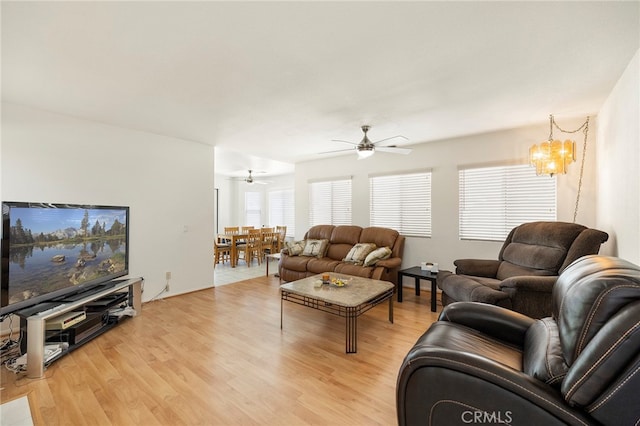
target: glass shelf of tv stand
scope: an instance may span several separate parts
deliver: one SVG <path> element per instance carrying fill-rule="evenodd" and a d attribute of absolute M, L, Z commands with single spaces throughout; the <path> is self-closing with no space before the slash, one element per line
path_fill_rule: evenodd
<path fill-rule="evenodd" d="M 44 372 L 44 353 L 46 329 L 46 321 L 64 313 L 72 311 L 90 302 L 119 291 L 128 287 L 128 305 L 133 307 L 139 313 L 141 313 L 141 294 L 142 278 L 131 278 L 97 292 L 93 292 L 80 300 L 69 302 L 55 302 L 54 306 L 48 309 L 32 314 L 26 317 L 27 329 L 27 378 L 38 378 L 43 376 Z"/>

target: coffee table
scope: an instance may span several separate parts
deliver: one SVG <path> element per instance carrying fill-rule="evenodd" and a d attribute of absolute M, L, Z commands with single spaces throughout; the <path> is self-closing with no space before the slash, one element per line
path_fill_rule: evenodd
<path fill-rule="evenodd" d="M 338 287 L 328 284 L 316 285 L 316 281 L 321 281 L 321 274 L 280 285 L 281 295 L 281 330 L 283 326 L 283 302 L 287 301 L 346 318 L 346 353 L 357 353 L 357 318 L 368 310 L 385 301 L 389 300 L 389 322 L 393 323 L 393 300 L 394 284 L 389 282 L 341 274 L 330 273 L 331 278 L 340 278 L 349 281 L 344 287 Z"/>

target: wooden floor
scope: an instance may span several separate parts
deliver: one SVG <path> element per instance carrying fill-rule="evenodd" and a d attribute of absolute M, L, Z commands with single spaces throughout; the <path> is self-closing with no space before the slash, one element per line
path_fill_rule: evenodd
<path fill-rule="evenodd" d="M 284 328 L 280 330 L 280 303 L 278 279 L 271 276 L 259 278 L 143 304 L 142 315 L 128 320 L 52 364 L 41 379 L 26 379 L 2 369 L 1 403 L 27 395 L 35 425 L 304 425 L 396 425 L 395 390 L 397 374 L 404 356 L 437 315 L 429 310 L 429 291 L 417 298 L 410 289 L 405 289 L 403 303 L 394 302 L 394 324 L 388 323 L 388 304 L 382 303 L 358 319 L 358 354 L 345 354 L 345 319 L 286 302 L 284 303 Z"/>

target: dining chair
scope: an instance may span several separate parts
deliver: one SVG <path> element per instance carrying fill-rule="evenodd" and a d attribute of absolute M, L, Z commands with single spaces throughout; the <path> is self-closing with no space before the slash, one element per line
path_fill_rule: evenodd
<path fill-rule="evenodd" d="M 229 243 L 225 243 L 222 239 L 217 239 L 214 243 L 214 268 L 219 263 L 224 263 L 225 259 L 230 261 L 231 247 Z"/>
<path fill-rule="evenodd" d="M 262 243 L 261 252 L 262 258 L 267 254 L 272 254 L 276 252 L 278 247 L 278 233 L 274 232 L 266 232 L 265 233 L 263 229 L 262 235 L 262 239 L 261 243 Z"/>
<path fill-rule="evenodd" d="M 249 229 L 247 235 L 247 239 L 236 246 L 236 265 L 240 258 L 240 253 L 243 253 L 243 257 L 247 265 L 249 267 L 254 257 L 257 259 L 259 266 L 261 264 L 262 252 L 262 237 L 260 229 Z"/>
<path fill-rule="evenodd" d="M 286 236 L 287 226 L 276 226 L 274 231 L 278 233 L 278 245 L 276 249 L 278 252 L 282 250 Z"/>
<path fill-rule="evenodd" d="M 240 229 L 237 225 L 233 227 L 224 227 L 224 234 L 227 235 L 236 235 L 240 233 Z M 231 243 L 231 239 L 226 238 L 221 240 L 224 244 Z"/>
<path fill-rule="evenodd" d="M 240 233 L 244 235 L 245 234 L 246 234 L 251 230 L 255 229 L 255 227 L 253 226 L 242 226 L 240 229 Z M 244 238 L 242 239 L 238 239 L 237 242 L 239 244 L 245 243 L 246 241 Z"/>
<path fill-rule="evenodd" d="M 274 232 L 274 228 L 272 227 L 264 227 L 264 225 L 261 229 L 262 235 L 263 235 L 262 239 L 263 247 L 262 251 L 264 256 L 265 245 L 270 246 L 265 248 L 270 248 L 271 244 L 271 241 L 266 242 L 265 235 Z"/>

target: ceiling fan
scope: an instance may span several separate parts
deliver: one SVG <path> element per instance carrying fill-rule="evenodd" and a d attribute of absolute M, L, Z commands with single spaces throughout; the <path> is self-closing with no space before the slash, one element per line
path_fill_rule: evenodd
<path fill-rule="evenodd" d="M 406 148 L 402 148 L 394 146 L 378 146 L 379 143 L 392 140 L 398 138 L 409 140 L 406 137 L 399 135 L 373 142 L 369 140 L 367 133 L 370 129 L 370 125 L 363 125 L 361 128 L 364 134 L 363 139 L 358 143 L 336 139 L 331 141 L 345 143 L 354 145 L 356 151 L 359 159 L 367 158 L 373 155 L 376 151 L 408 155 L 413 150 Z M 353 148 L 348 149 L 344 149 L 324 152 L 322 154 L 348 151 Z"/>
<path fill-rule="evenodd" d="M 250 168 L 248 171 L 248 177 L 247 177 L 242 180 L 248 184 L 267 184 L 270 183 L 266 181 L 262 181 L 254 180 L 252 173 L 253 172 Z M 258 173 L 266 173 L 264 172 L 255 172 Z"/>

